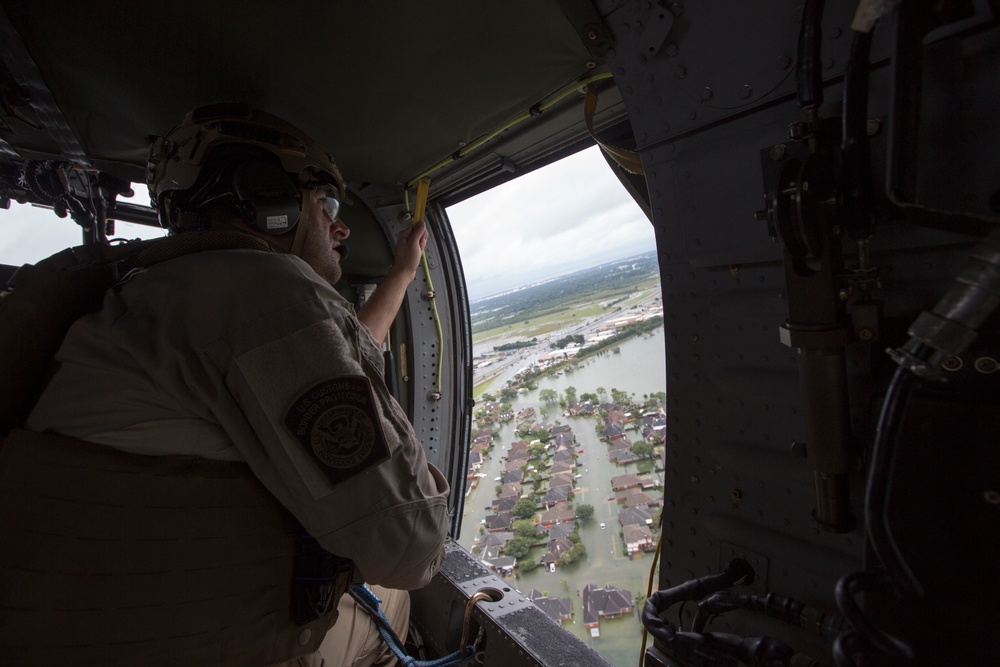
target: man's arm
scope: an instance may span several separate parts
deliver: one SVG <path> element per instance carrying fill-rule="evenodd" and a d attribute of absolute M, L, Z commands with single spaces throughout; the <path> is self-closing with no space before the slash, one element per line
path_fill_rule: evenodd
<path fill-rule="evenodd" d="M 406 289 L 415 276 L 415 272 L 428 239 L 428 234 L 424 221 L 401 230 L 397 236 L 395 252 L 395 261 L 388 275 L 380 284 L 358 313 L 358 319 L 366 325 L 376 342 L 380 344 L 385 340 L 391 325 L 401 305 Z"/>

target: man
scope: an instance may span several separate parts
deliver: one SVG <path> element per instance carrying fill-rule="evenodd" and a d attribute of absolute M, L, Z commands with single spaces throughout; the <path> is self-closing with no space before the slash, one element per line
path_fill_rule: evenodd
<path fill-rule="evenodd" d="M 99 660 L 104 664 L 269 664 L 290 661 L 314 653 L 334 618 L 334 608 L 349 579 L 403 590 L 421 587 L 435 574 L 443 558 L 448 484 L 425 457 L 407 417 L 384 385 L 381 346 L 411 281 L 428 237 L 422 224 L 403 231 L 397 237 L 395 265 L 358 314 L 334 289 L 350 232 L 337 215 L 346 192 L 338 167 L 307 136 L 282 120 L 239 104 L 198 108 L 152 148 L 148 170 L 149 191 L 163 222 L 178 234 L 162 242 L 157 256 L 106 294 L 102 310 L 75 323 L 56 357 L 54 372 L 25 426 L 32 434 L 52 433 L 67 437 L 20 435 L 30 446 L 4 443 L 7 462 L 2 479 L 25 480 L 17 498 L 35 495 L 16 516 L 37 512 L 21 529 L 27 567 L 43 574 L 5 579 L 19 589 L 0 608 L 38 607 L 38 613 L 7 613 L 7 627 L 34 633 L 38 623 L 61 628 L 36 641 L 0 634 L 0 655 L 32 656 L 31 642 L 56 649 L 46 654 L 70 664 Z M 339 620 L 320 649 L 326 665 L 389 663 L 372 628 L 344 595 Z M 395 591 L 377 589 L 404 627 L 409 600 Z M 47 515 L 42 507 L 54 496 L 61 504 Z M 52 539 L 31 537 L 38 523 Z"/>

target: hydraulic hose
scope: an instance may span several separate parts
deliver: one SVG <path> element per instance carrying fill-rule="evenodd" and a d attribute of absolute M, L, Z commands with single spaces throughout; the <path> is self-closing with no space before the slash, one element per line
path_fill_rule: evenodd
<path fill-rule="evenodd" d="M 838 614 L 825 612 L 808 606 L 793 599 L 770 594 L 764 596 L 730 591 L 720 591 L 699 603 L 697 612 L 692 624 L 692 632 L 702 632 L 710 616 L 721 614 L 740 609 L 762 612 L 768 616 L 796 626 L 812 630 L 832 641 L 844 630 L 845 619 Z"/>
<path fill-rule="evenodd" d="M 845 76 L 843 101 L 842 156 L 844 187 L 844 216 L 845 226 L 851 238 L 857 241 L 870 237 L 873 232 L 873 190 L 871 170 L 870 143 L 867 131 L 869 68 L 872 36 L 870 32 L 855 32 Z"/>
<path fill-rule="evenodd" d="M 888 352 L 897 363 L 919 377 L 935 380 L 941 379 L 941 365 L 948 356 L 961 354 L 976 339 L 978 326 L 990 316 L 1000 303 L 1000 230 L 994 230 L 972 253 L 968 264 L 956 278 L 954 285 L 939 301 L 932 310 L 923 312 L 909 328 L 910 340 L 902 347 Z"/>
<path fill-rule="evenodd" d="M 889 587 L 886 579 L 864 572 L 858 572 L 841 578 L 835 588 L 835 598 L 839 609 L 854 627 L 854 631 L 845 635 L 842 639 L 847 645 L 841 647 L 845 654 L 855 653 L 869 647 L 893 659 L 893 664 L 908 663 L 913 662 L 914 654 L 911 646 L 899 639 L 885 632 L 870 622 L 858 605 L 855 599 L 857 593 L 872 591 L 887 591 Z M 859 643 L 852 635 L 856 635 L 860 639 Z"/>
<path fill-rule="evenodd" d="M 821 29 L 825 0 L 806 0 L 798 42 L 797 87 L 798 105 L 804 109 L 814 109 L 823 103 L 821 50 L 822 38 Z"/>
<path fill-rule="evenodd" d="M 916 384 L 916 377 L 901 366 L 895 372 L 888 389 L 876 429 L 865 499 L 865 521 L 869 541 L 877 557 L 883 564 L 889 577 L 900 591 L 909 596 L 918 598 L 923 596 L 923 588 L 902 554 L 893 536 L 887 516 L 892 477 L 891 472 L 895 456 L 899 432 L 906 406 Z"/>

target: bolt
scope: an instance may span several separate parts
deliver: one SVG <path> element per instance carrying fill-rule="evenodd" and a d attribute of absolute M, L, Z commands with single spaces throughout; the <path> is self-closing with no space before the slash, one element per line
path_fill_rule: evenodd
<path fill-rule="evenodd" d="M 863 341 L 870 341 L 874 339 L 874 331 L 870 328 L 866 327 L 858 330 L 857 333 L 858 338 Z"/>
<path fill-rule="evenodd" d="M 428 400 L 435 401 L 440 401 L 442 398 L 442 393 L 438 391 L 432 391 L 428 393 Z"/>
<path fill-rule="evenodd" d="M 730 266 L 730 271 L 731 275 L 735 275 L 739 273 L 741 269 L 741 265 L 735 264 Z"/>
<path fill-rule="evenodd" d="M 667 56 L 674 57 L 678 55 L 679 50 L 677 44 L 669 44 L 666 48 L 666 52 Z"/>
<path fill-rule="evenodd" d="M 686 68 L 682 66 L 678 66 L 674 71 L 674 75 L 676 79 L 684 79 L 686 76 Z"/>
<path fill-rule="evenodd" d="M 792 63 L 792 58 L 786 54 L 781 56 L 777 60 L 777 64 L 778 68 L 784 70 L 789 68 Z"/>
<path fill-rule="evenodd" d="M 998 370 L 998 362 L 993 358 L 988 356 L 978 357 L 974 363 L 974 366 L 977 371 L 984 374 L 990 374 Z"/>
<path fill-rule="evenodd" d="M 850 298 L 851 294 L 851 288 L 842 288 L 839 292 L 839 297 L 841 301 L 846 301 Z"/>
<path fill-rule="evenodd" d="M 754 219 L 759 222 L 767 220 L 767 210 L 757 210 L 754 214 Z"/>
<path fill-rule="evenodd" d="M 701 99 L 703 102 L 711 99 L 713 95 L 713 90 L 709 87 L 705 87 L 701 93 Z"/>
<path fill-rule="evenodd" d="M 881 120 L 874 118 L 866 120 L 866 132 L 869 137 L 873 137 L 880 133 L 882 126 Z"/>
<path fill-rule="evenodd" d="M 596 62 L 592 61 L 587 61 L 586 64 L 587 69 L 595 69 L 597 65 Z"/>
<path fill-rule="evenodd" d="M 988 503 L 996 505 L 1000 505 L 1000 492 L 993 490 L 988 490 L 984 492 L 984 498 Z"/>
<path fill-rule="evenodd" d="M 743 491 L 738 488 L 733 488 L 731 491 L 731 497 L 734 502 L 738 502 L 742 499 L 743 495 Z"/>
<path fill-rule="evenodd" d="M 588 32 L 587 36 L 590 41 L 594 41 L 598 39 L 598 34 L 596 30 L 592 30 Z"/>
<path fill-rule="evenodd" d="M 770 158 L 774 161 L 779 161 L 785 158 L 786 152 L 786 148 L 783 144 L 779 144 L 774 146 L 770 149 L 769 154 Z"/>
<path fill-rule="evenodd" d="M 679 3 L 673 3 L 670 8 L 675 17 L 680 17 L 683 13 L 683 5 Z"/>
<path fill-rule="evenodd" d="M 430 300 L 434 298 L 435 294 L 433 290 L 427 289 L 421 293 L 421 297 L 425 300 Z"/>
<path fill-rule="evenodd" d="M 843 33 L 842 29 L 838 27 L 832 30 L 831 35 L 831 39 L 838 39 Z"/>
<path fill-rule="evenodd" d="M 950 371 L 956 371 L 960 370 L 963 366 L 963 360 L 959 357 L 953 355 L 949 356 L 943 361 L 942 366 L 945 370 Z"/>
<path fill-rule="evenodd" d="M 405 211 L 399 214 L 399 222 L 405 225 L 408 225 L 412 223 L 412 213 L 408 211 Z"/>
<path fill-rule="evenodd" d="M 738 92 L 738 97 L 745 100 L 751 97 L 753 93 L 752 86 L 748 85 L 742 86 Z"/>

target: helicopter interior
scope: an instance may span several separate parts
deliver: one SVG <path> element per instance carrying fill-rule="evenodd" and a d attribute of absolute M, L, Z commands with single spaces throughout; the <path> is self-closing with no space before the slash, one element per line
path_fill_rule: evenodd
<path fill-rule="evenodd" d="M 388 271 L 395 232 L 411 221 L 420 180 L 429 178 L 426 270 L 419 271 L 390 335 L 395 390 L 433 462 L 456 490 L 464 489 L 472 415 L 472 338 L 462 265 L 446 207 L 597 143 L 607 146 L 607 165 L 649 218 L 656 234 L 666 333 L 667 417 L 662 542 L 654 591 L 673 591 L 655 611 L 664 621 L 636 657 L 649 665 L 811 665 L 985 664 L 997 654 L 1000 532 L 997 432 L 1000 276 L 1000 5 L 994 0 L 834 3 L 812 0 L 714 4 L 642 0 L 375 3 L 113 2 L 3 2 L 0 20 L 0 208 L 24 203 L 50 208 L 89 243 L 107 243 L 117 220 L 157 226 L 155 210 L 117 200 L 144 176 L 150 138 L 165 133 L 194 107 L 224 101 L 243 102 L 290 120 L 331 151 L 349 183 L 342 214 L 354 237 L 339 289 L 355 303 Z M 599 665 L 607 662 L 451 539 L 443 570 L 425 590 L 414 593 L 413 621 L 434 654 L 452 652 L 471 623 L 483 630 L 482 665 Z M 724 584 L 739 594 L 709 604 L 704 579 L 733 568 L 750 567 Z M 462 531 L 463 493 L 450 498 L 452 539 Z M 510 207 L 482 234 L 502 234 Z"/>

